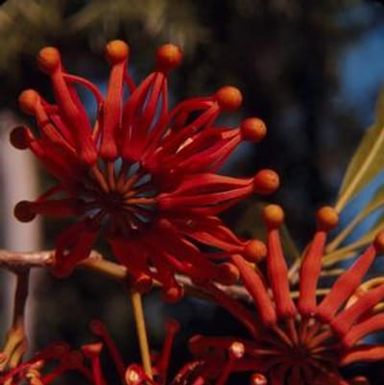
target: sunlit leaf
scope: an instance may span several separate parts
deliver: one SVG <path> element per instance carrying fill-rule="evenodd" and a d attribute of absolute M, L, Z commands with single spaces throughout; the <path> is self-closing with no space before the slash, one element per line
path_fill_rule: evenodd
<path fill-rule="evenodd" d="M 372 213 L 376 210 L 384 207 L 384 185 L 380 188 L 379 188 L 372 199 L 355 217 L 328 245 L 326 249 L 328 253 L 336 250 L 339 245 L 349 236 L 359 223 L 360 223 Z"/>
<path fill-rule="evenodd" d="M 381 91 L 377 104 L 375 123 L 368 130 L 364 136 L 348 167 L 338 195 L 338 199 L 336 203 L 337 210 L 341 211 L 351 198 L 352 198 L 375 177 L 383 170 L 384 160 L 384 91 Z"/>
<path fill-rule="evenodd" d="M 384 230 L 384 214 L 382 214 L 370 229 L 367 233 L 366 233 L 360 238 L 349 245 L 328 254 L 324 257 L 323 262 L 324 266 L 329 266 L 347 259 L 353 257 L 357 252 L 361 248 L 366 246 L 372 242 L 379 231 Z"/>
<path fill-rule="evenodd" d="M 368 204 L 361 212 L 359 215 L 360 217 L 360 215 L 364 218 L 377 209 L 380 208 L 384 207 L 384 185 L 383 184 L 377 191 L 372 199 Z"/>

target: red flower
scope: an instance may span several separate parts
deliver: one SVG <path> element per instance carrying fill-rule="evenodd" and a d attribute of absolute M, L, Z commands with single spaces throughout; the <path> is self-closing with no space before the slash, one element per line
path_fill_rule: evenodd
<path fill-rule="evenodd" d="M 15 366 L 11 364 L 7 365 L 5 370 L 0 370 L 0 384 L 11 384 L 15 385 L 27 383 L 31 385 L 49 385 L 69 372 L 74 372 L 86 379 L 88 383 L 96 385 L 107 385 L 107 380 L 101 357 L 102 351 L 106 350 L 114 365 L 121 383 L 128 385 L 224 385 L 234 365 L 244 355 L 244 346 L 238 342 L 232 343 L 228 348 L 226 357 L 215 357 L 221 359 L 221 367 L 217 368 L 217 363 L 211 361 L 197 360 L 185 363 L 172 379 L 169 378 L 168 371 L 174 339 L 179 329 L 178 321 L 171 320 L 166 323 L 166 335 L 162 350 L 159 354 L 153 354 L 151 358 L 152 370 L 152 376 L 147 375 L 142 366 L 135 363 L 126 365 L 117 346 L 116 346 L 104 324 L 97 320 L 91 322 L 91 331 L 98 337 L 99 341 L 83 345 L 80 350 L 71 350 L 68 344 L 61 342 L 52 344 L 35 355 L 30 359 Z M 261 374 L 254 374 L 251 379 L 250 385 L 267 385 L 265 377 Z M 211 372 L 220 369 L 221 373 L 217 380 L 211 379 Z"/>
<path fill-rule="evenodd" d="M 268 205 L 264 211 L 264 218 L 268 229 L 267 242 L 268 251 L 266 261 L 268 279 L 264 279 L 260 272 L 256 271 L 239 255 L 234 255 L 232 261 L 238 267 L 242 281 L 254 301 L 257 311 L 257 319 L 247 310 L 212 285 L 208 287 L 214 297 L 232 312 L 235 317 L 242 321 L 252 335 L 252 339 L 222 338 L 197 336 L 191 340 L 190 345 L 193 352 L 198 356 L 209 356 L 214 351 L 223 351 L 236 341 L 244 345 L 244 356 L 233 365 L 233 370 L 250 370 L 259 372 L 265 375 L 270 385 L 326 385 L 369 384 L 362 376 L 349 381 L 343 380 L 338 368 L 357 362 L 370 362 L 384 359 L 384 345 L 371 345 L 363 342 L 367 335 L 384 329 L 384 314 L 376 314 L 373 308 L 384 299 L 384 283 L 358 296 L 354 296 L 376 255 L 384 250 L 384 233 L 379 234 L 376 239 L 348 270 L 338 277 L 328 294 L 318 304 L 316 293 L 327 232 L 338 223 L 337 213 L 330 207 L 321 208 L 318 213 L 318 227 L 313 239 L 306 251 L 301 264 L 299 296 L 296 302 L 292 299 L 289 286 L 286 262 L 283 255 L 279 232 L 279 227 L 284 219 L 284 213 L 278 205 Z M 358 297 L 355 301 L 348 301 L 352 298 Z"/>
<path fill-rule="evenodd" d="M 242 95 L 238 89 L 226 85 L 212 96 L 188 99 L 168 109 L 168 73 L 182 62 L 182 53 L 178 47 L 168 43 L 157 50 L 156 69 L 137 86 L 127 72 L 129 48 L 123 41 L 115 40 L 106 45 L 106 54 L 111 70 L 106 97 L 102 95 L 95 85 L 83 78 L 67 73 L 62 65 L 58 49 L 51 47 L 43 48 L 38 55 L 39 67 L 51 77 L 55 100 L 54 104 L 48 102 L 34 90 L 26 90 L 18 97 L 22 111 L 35 117 L 39 130 L 39 137 L 26 127 L 16 128 L 11 135 L 11 142 L 19 149 L 29 148 L 59 182 L 34 202 L 21 201 L 15 208 L 15 216 L 22 221 L 30 221 L 38 214 L 54 217 L 75 217 L 79 220 L 57 238 L 55 272 L 59 275 L 68 275 L 77 263 L 87 257 L 95 241 L 102 232 L 109 243 L 116 258 L 128 268 L 138 289 L 145 289 L 153 277 L 163 283 L 168 299 L 177 299 L 182 293 L 174 278 L 174 271 L 184 272 L 200 282 L 212 279 L 225 283 L 233 281 L 233 266 L 212 262 L 225 260 L 228 254 L 239 253 L 250 259 L 260 257 L 265 249 L 260 241 L 240 241 L 221 221 L 217 215 L 240 200 L 254 193 L 267 194 L 275 190 L 279 183 L 277 174 L 270 170 L 261 170 L 252 178 L 241 179 L 218 175 L 217 171 L 235 148 L 243 140 L 260 141 L 266 133 L 264 122 L 256 118 L 248 118 L 237 128 L 216 127 L 215 122 L 222 111 L 234 111 L 241 105 Z M 76 91 L 79 85 L 90 91 L 95 98 L 98 108 L 96 121 L 92 123 Z M 201 244 L 216 248 L 217 252 L 205 253 L 198 248 Z"/>

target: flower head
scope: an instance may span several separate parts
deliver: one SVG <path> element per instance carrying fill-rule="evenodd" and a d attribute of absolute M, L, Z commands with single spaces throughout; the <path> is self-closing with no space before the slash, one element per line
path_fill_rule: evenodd
<path fill-rule="evenodd" d="M 171 381 L 168 377 L 168 369 L 171 358 L 171 352 L 175 336 L 179 329 L 179 323 L 174 320 L 168 320 L 166 327 L 166 335 L 161 354 L 153 355 L 151 364 L 153 376 L 146 374 L 142 366 L 135 363 L 126 365 L 118 349 L 104 324 L 98 320 L 93 320 L 91 324 L 91 331 L 98 337 L 98 341 L 83 345 L 80 350 L 72 350 L 68 344 L 60 342 L 52 344 L 35 355 L 30 359 L 15 366 L 11 365 L 4 370 L 0 370 L 0 384 L 13 384 L 48 385 L 69 372 L 75 372 L 84 378 L 88 383 L 98 385 L 107 385 L 107 377 L 101 361 L 101 354 L 106 350 L 114 365 L 121 383 L 128 385 L 197 385 L 202 383 L 196 381 L 202 363 L 197 361 L 187 362 Z"/>
<path fill-rule="evenodd" d="M 82 345 L 79 350 L 71 349 L 67 343 L 61 342 L 54 343 L 37 353 L 30 359 L 16 365 L 10 365 L 0 369 L 0 384 L 6 384 L 11 383 L 15 385 L 27 383 L 31 385 L 50 385 L 70 372 L 76 373 L 90 383 L 97 385 L 106 385 L 108 375 L 103 367 L 102 355 L 111 359 L 119 378 L 124 385 L 224 385 L 235 363 L 244 356 L 244 345 L 239 342 L 232 343 L 228 348 L 224 358 L 216 354 L 215 359 L 220 359 L 222 365 L 219 369 L 216 363 L 210 360 L 200 359 L 184 363 L 179 371 L 173 376 L 169 376 L 168 371 L 172 356 L 172 350 L 175 337 L 179 330 L 179 323 L 174 320 L 169 320 L 166 325 L 166 334 L 162 349 L 159 354 L 151 354 L 151 374 L 146 373 L 142 365 L 135 363 L 126 364 L 119 350 L 104 324 L 98 320 L 92 320 L 91 325 L 91 330 L 98 340 L 94 342 Z M 256 373 L 251 378 L 250 385 L 267 385 L 266 379 L 261 373 Z M 221 374 L 216 381 L 212 375 L 221 368 Z M 107 355 L 102 354 L 106 351 Z"/>
<path fill-rule="evenodd" d="M 260 141 L 266 134 L 265 124 L 258 118 L 247 118 L 236 128 L 218 127 L 215 123 L 220 114 L 238 109 L 242 102 L 242 95 L 237 88 L 230 86 L 221 87 L 214 95 L 184 100 L 171 109 L 168 105 L 168 77 L 170 72 L 181 64 L 183 54 L 177 46 L 168 43 L 157 50 L 155 70 L 137 86 L 127 71 L 130 49 L 124 41 L 116 40 L 106 44 L 106 57 L 111 69 L 106 95 L 102 95 L 96 86 L 86 79 L 70 74 L 64 69 L 59 51 L 53 47 L 43 48 L 38 55 L 38 66 L 50 77 L 55 99 L 54 103 L 49 102 L 35 90 L 26 90 L 20 94 L 19 103 L 22 110 L 35 118 L 38 128 L 37 136 L 27 127 L 18 127 L 11 134 L 11 142 L 19 149 L 29 148 L 59 182 L 35 201 L 21 201 L 15 208 L 15 216 L 22 221 L 30 221 L 38 214 L 54 217 L 75 217 L 78 221 L 60 234 L 56 242 L 56 261 L 54 269 L 57 275 L 67 275 L 76 264 L 87 257 L 96 239 L 102 234 L 110 245 L 114 256 L 128 268 L 138 289 L 145 289 L 153 278 L 163 283 L 167 299 L 177 299 L 182 293 L 174 278 L 174 271 L 180 271 L 199 281 L 212 279 L 224 283 L 234 281 L 233 267 L 212 261 L 225 261 L 229 254 L 238 253 L 249 259 L 259 259 L 266 250 L 259 240 L 245 241 L 235 236 L 216 215 L 252 193 L 269 194 L 278 188 L 279 178 L 274 171 L 266 169 L 259 171 L 254 177 L 241 179 L 216 174 L 218 170 L 241 140 Z M 81 85 L 94 96 L 98 109 L 96 121 L 92 122 L 75 89 Z M 210 253 L 200 251 L 199 245 L 208 245 L 217 251 Z"/>
<path fill-rule="evenodd" d="M 254 301 L 257 312 L 257 321 L 251 313 L 244 309 L 240 311 L 241 306 L 229 298 L 222 302 L 233 314 L 243 322 L 252 335 L 252 339 L 223 338 L 196 336 L 190 342 L 191 349 L 198 356 L 207 357 L 214 351 L 223 351 L 235 341 L 244 344 L 244 356 L 233 365 L 233 370 L 250 370 L 262 373 L 268 379 L 268 384 L 305 385 L 315 385 L 369 384 L 362 376 L 349 381 L 343 380 L 338 368 L 357 362 L 369 362 L 384 359 L 384 346 L 364 343 L 364 338 L 368 335 L 384 329 L 384 314 L 375 312 L 374 307 L 384 299 L 384 283 L 363 292 L 359 289 L 362 281 L 376 255 L 384 251 L 384 233 L 380 233 L 373 242 L 348 270 L 338 277 L 328 293 L 318 303 L 317 296 L 317 286 L 320 275 L 327 233 L 338 224 L 338 215 L 332 207 L 324 207 L 317 212 L 317 230 L 312 241 L 305 251 L 301 264 L 299 283 L 299 293 L 297 301 L 293 301 L 289 286 L 287 265 L 282 250 L 279 232 L 279 226 L 284 222 L 284 213 L 280 206 L 270 205 L 264 208 L 264 218 L 267 228 L 267 254 L 266 261 L 267 277 L 256 271 L 239 254 L 232 257 L 233 262 L 238 268 L 244 285 Z M 213 297 L 225 296 L 216 289 L 211 288 Z"/>

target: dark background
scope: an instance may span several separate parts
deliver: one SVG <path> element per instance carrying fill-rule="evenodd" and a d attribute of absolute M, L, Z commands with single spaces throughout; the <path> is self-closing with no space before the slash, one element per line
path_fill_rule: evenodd
<path fill-rule="evenodd" d="M 70 72 L 84 76 L 104 87 L 108 72 L 102 53 L 106 41 L 120 37 L 130 44 L 132 51 L 130 65 L 136 79 L 141 79 L 153 68 L 155 47 L 166 42 L 178 43 L 185 52 L 184 64 L 171 77 L 172 101 L 177 101 L 189 96 L 210 94 L 226 83 L 236 85 L 243 91 L 244 105 L 240 112 L 226 117 L 226 124 L 236 126 L 242 117 L 255 115 L 267 122 L 268 138 L 256 146 L 242 145 L 223 171 L 232 175 L 247 176 L 264 167 L 275 168 L 281 176 L 282 188 L 270 199 L 285 206 L 289 230 L 299 246 L 305 245 L 314 230 L 314 212 L 320 205 L 333 202 L 347 164 L 366 128 L 372 121 L 375 102 L 384 78 L 384 9 L 380 1 L 249 0 L 174 1 L 170 0 L 62 1 L 19 1 L 5 1 L 0 11 L 0 104 L 3 109 L 17 112 L 17 95 L 23 88 L 35 88 L 50 96 L 48 78 L 37 71 L 34 56 L 43 45 L 56 45 L 62 52 L 64 62 Z M 89 319 L 100 318 L 105 321 L 127 357 L 127 363 L 138 357 L 128 297 L 119 285 L 96 275 L 78 271 L 68 281 L 53 281 L 46 273 L 36 277 L 34 314 L 35 346 L 40 347 L 54 339 L 64 339 L 76 346 L 90 339 L 87 329 Z M 152 347 L 160 347 L 163 336 L 162 323 L 169 315 L 177 318 L 183 326 L 173 364 L 174 369 L 186 355 L 185 342 L 193 333 L 242 335 L 238 325 L 224 312 L 205 302 L 189 299 L 176 306 L 163 305 L 155 292 L 145 300 Z M 254 233 L 253 224 L 247 222 L 255 209 L 255 201 L 249 201 L 224 216 L 243 234 Z M 61 224 L 49 222 L 44 224 L 45 247 L 51 247 Z M 379 364 L 366 369 L 377 381 L 372 384 L 382 384 Z M 42 185 L 48 183 L 47 176 L 41 176 Z M 233 383 L 241 384 L 236 378 Z"/>

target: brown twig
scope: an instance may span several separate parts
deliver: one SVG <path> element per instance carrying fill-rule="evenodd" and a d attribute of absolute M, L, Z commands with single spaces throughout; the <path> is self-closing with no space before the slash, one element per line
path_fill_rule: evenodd
<path fill-rule="evenodd" d="M 36 252 L 14 252 L 6 250 L 0 250 L 0 268 L 7 269 L 13 271 L 20 268 L 50 268 L 54 263 L 54 250 L 47 250 Z M 119 280 L 123 280 L 127 279 L 128 273 L 127 269 L 123 266 L 114 262 L 105 259 L 101 254 L 96 251 L 92 251 L 89 257 L 79 264 L 79 268 L 83 268 L 100 273 L 107 277 Z M 216 284 L 221 290 L 235 299 L 241 300 L 245 302 L 252 303 L 252 298 L 242 286 L 235 285 L 227 286 Z M 206 292 L 194 285 L 188 277 L 181 275 L 177 275 L 176 279 L 181 286 L 183 286 L 186 292 L 192 295 L 203 298 L 207 298 Z M 155 281 L 154 285 L 158 287 L 160 283 Z"/>

